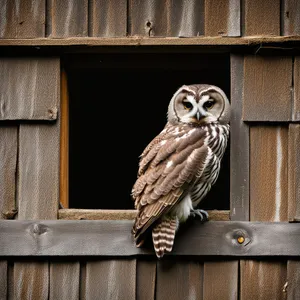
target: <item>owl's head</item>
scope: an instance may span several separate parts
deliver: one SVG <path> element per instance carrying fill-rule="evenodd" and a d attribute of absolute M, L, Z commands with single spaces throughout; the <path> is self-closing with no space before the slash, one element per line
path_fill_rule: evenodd
<path fill-rule="evenodd" d="M 197 85 L 184 85 L 178 89 L 171 99 L 168 109 L 168 121 L 173 124 L 180 123 L 185 123 L 199 125 L 218 122 L 218 123 L 225 124 L 229 123 L 230 115 L 230 104 L 228 99 L 223 91 L 219 87 L 205 84 L 201 84 Z"/>

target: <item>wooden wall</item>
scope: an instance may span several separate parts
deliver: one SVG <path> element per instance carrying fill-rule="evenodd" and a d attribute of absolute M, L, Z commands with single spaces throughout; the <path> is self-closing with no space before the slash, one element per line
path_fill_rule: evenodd
<path fill-rule="evenodd" d="M 124 258 L 115 259 L 44 259 L 0 258 L 0 299 L 209 299 L 300 299 L 300 263 L 298 259 L 246 260 L 229 260 L 225 258 L 208 261 L 197 258 L 170 260 Z M 300 156 L 299 152 L 300 132 L 300 61 L 299 56 L 265 56 L 240 54 L 231 56 L 232 129 L 231 134 L 231 219 L 238 221 L 264 221 L 275 222 L 300 220 Z M 299 2 L 291 0 L 258 0 L 188 1 L 132 0 L 124 1 L 84 0 L 72 1 L 56 0 L 20 1 L 0 0 L 0 39 L 33 39 L 42 38 L 57 39 L 73 37 L 124 37 L 128 36 L 163 37 L 229 36 L 237 38 L 241 36 L 287 36 L 300 35 Z M 60 146 L 60 104 L 61 80 L 60 57 L 0 57 L 0 218 L 21 220 L 30 219 L 57 219 L 59 206 Z"/>

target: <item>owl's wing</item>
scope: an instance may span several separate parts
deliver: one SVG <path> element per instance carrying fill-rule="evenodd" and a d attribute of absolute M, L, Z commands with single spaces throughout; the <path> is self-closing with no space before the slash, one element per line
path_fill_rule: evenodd
<path fill-rule="evenodd" d="M 200 128 L 196 128 L 187 130 L 186 126 L 181 127 L 168 125 L 161 134 L 154 139 L 145 150 L 141 157 L 139 172 L 139 176 L 134 185 L 132 192 L 133 199 L 135 200 L 135 207 L 138 211 L 133 230 L 137 244 L 142 243 L 141 236 L 157 219 L 172 208 L 185 195 L 188 186 L 193 184 L 196 179 L 200 177 L 207 163 L 210 150 L 205 144 L 206 130 Z"/>

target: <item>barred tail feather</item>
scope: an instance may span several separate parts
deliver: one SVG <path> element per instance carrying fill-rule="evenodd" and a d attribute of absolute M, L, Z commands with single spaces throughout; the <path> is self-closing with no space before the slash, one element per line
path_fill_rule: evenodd
<path fill-rule="evenodd" d="M 161 258 L 167 252 L 171 252 L 173 247 L 174 240 L 176 231 L 178 227 L 178 222 L 177 217 L 172 217 L 174 218 L 165 218 L 155 226 L 152 230 L 152 235 L 153 243 L 157 258 Z"/>

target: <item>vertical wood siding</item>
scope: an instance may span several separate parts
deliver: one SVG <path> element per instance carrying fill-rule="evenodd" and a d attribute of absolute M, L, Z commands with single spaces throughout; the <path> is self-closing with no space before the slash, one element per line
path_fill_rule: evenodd
<path fill-rule="evenodd" d="M 300 299 L 300 261 L 298 260 L 292 260 L 294 261 L 289 260 L 287 266 L 287 284 L 286 288 L 287 296 L 287 300 L 293 300 Z"/>
<path fill-rule="evenodd" d="M 127 0 L 109 0 L 111 1 L 103 0 L 90 0 L 89 5 L 89 36 L 98 37 L 125 37 L 127 34 Z"/>
<path fill-rule="evenodd" d="M 292 113 L 292 120 L 295 121 L 300 121 L 300 57 L 298 56 L 296 56 L 294 60 L 293 68 L 294 66 L 293 79 L 294 91 L 293 96 L 294 96 L 293 100 Z M 300 7 L 300 3 L 299 1 L 299 5 Z"/>
<path fill-rule="evenodd" d="M 244 3 L 244 36 L 267 35 L 280 35 L 280 0 L 263 0 L 265 1 L 257 0 L 245 0 Z"/>
<path fill-rule="evenodd" d="M 47 12 L 47 33 L 49 37 L 53 38 L 76 37 L 83 37 L 88 36 L 88 0 L 51 0 L 47 1 L 47 5 L 48 3 Z"/>
<path fill-rule="evenodd" d="M 291 105 L 292 95 L 291 91 L 292 81 L 292 57 L 263 57 L 251 55 L 252 56 L 245 56 L 244 75 L 244 92 L 243 115 L 243 121 L 287 121 L 291 119 Z"/>
<path fill-rule="evenodd" d="M 283 22 L 283 35 L 292 35 L 290 36 L 296 35 L 300 35 L 300 2 L 297 0 L 286 0 L 282 1 L 283 4 L 281 13 Z"/>
<path fill-rule="evenodd" d="M 139 300 L 155 300 L 156 278 L 156 261 L 154 260 L 137 260 L 136 283 L 136 299 Z"/>
<path fill-rule="evenodd" d="M 0 38 L 37 38 L 45 36 L 45 27 L 46 17 L 45 0 L 26 1 L 16 0 L 0 0 Z"/>
<path fill-rule="evenodd" d="M 28 119 L 33 120 L 55 120 L 57 117 L 59 98 L 59 81 L 60 75 L 59 71 L 60 67 L 59 59 L 55 58 L 35 58 L 16 57 L 12 58 L 0 58 L 0 120 L 24 120 Z"/>

